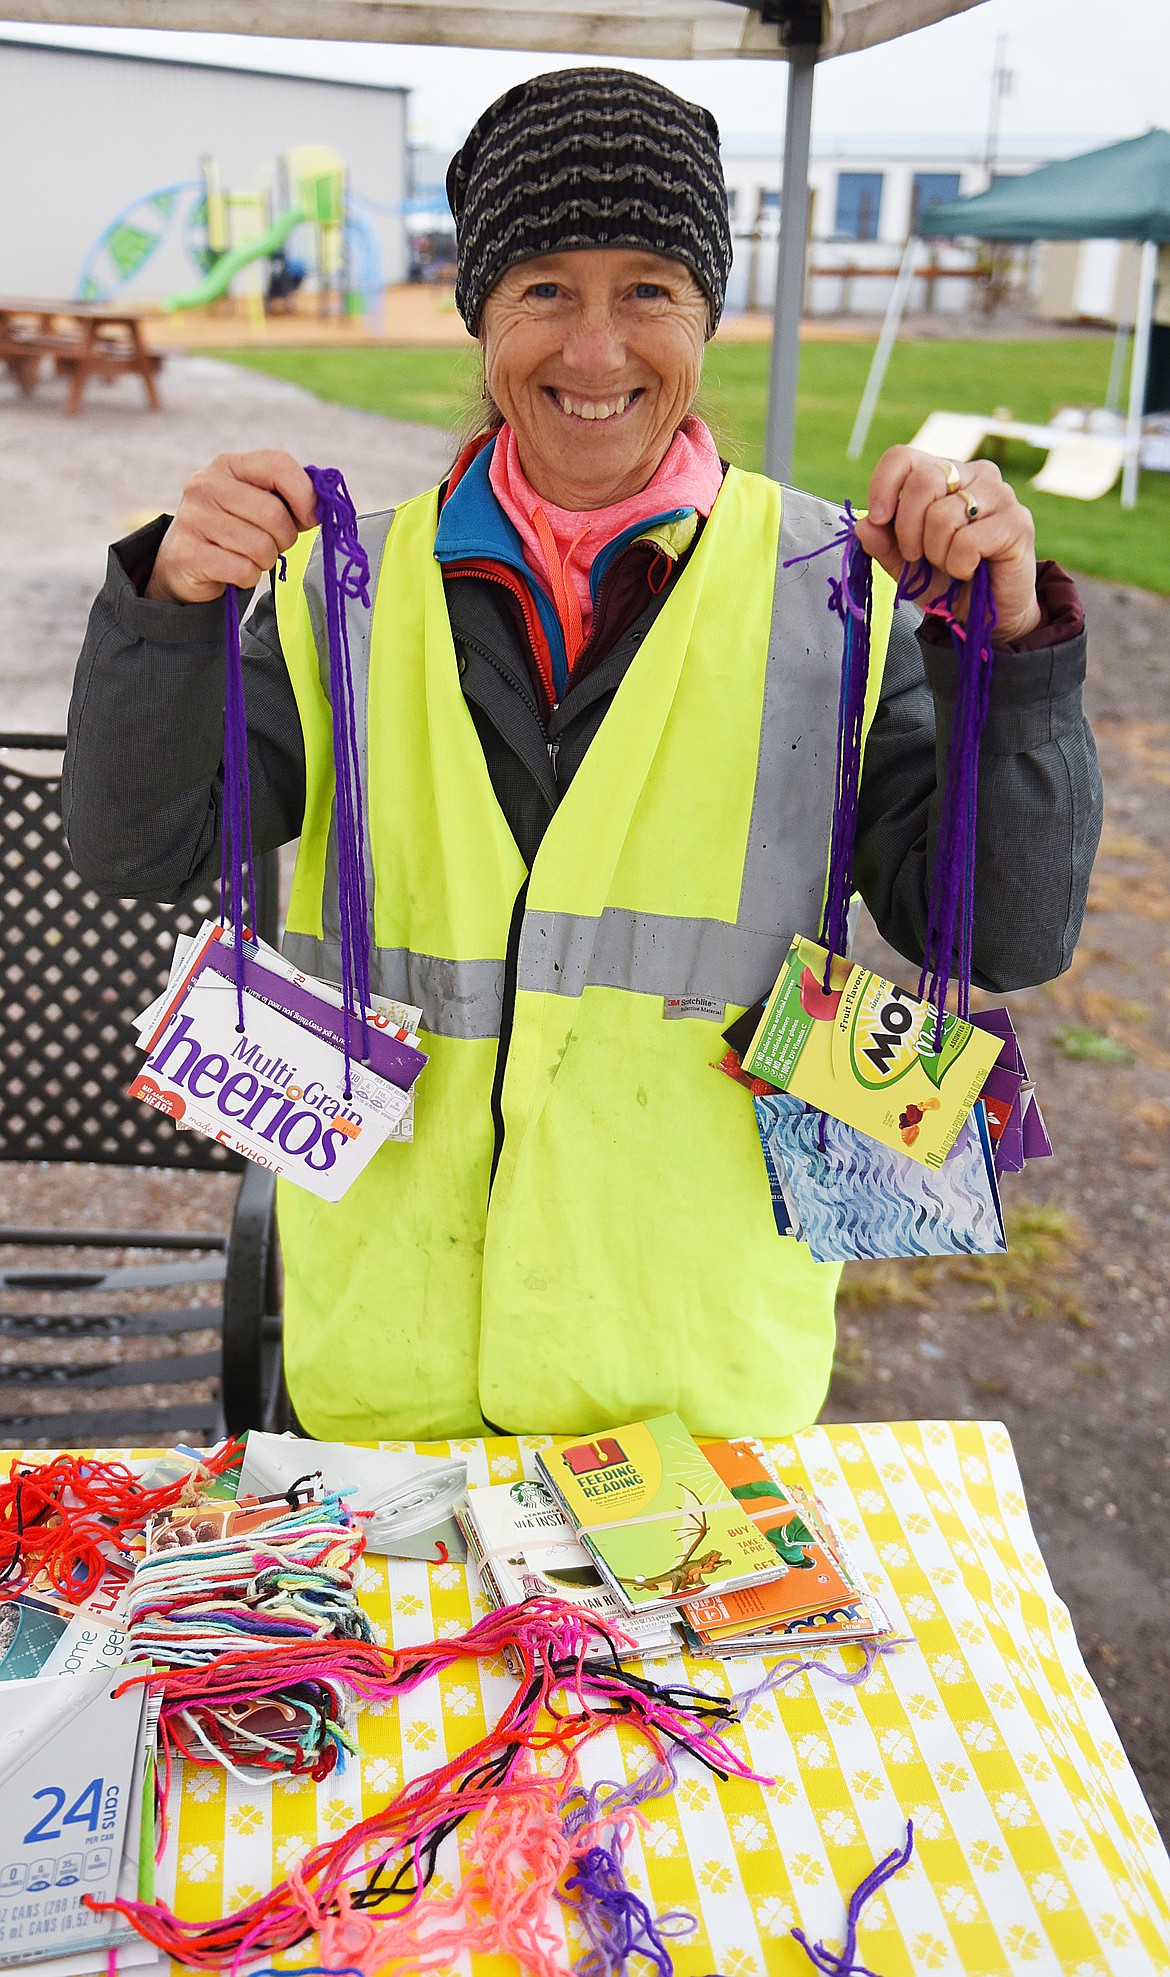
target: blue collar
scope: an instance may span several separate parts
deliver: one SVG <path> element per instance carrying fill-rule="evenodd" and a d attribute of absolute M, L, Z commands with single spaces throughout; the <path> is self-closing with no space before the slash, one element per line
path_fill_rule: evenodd
<path fill-rule="evenodd" d="M 568 671 L 563 633 L 552 597 L 525 560 L 521 536 L 501 506 L 490 481 L 490 466 L 495 444 L 494 438 L 474 458 L 441 508 L 433 552 L 440 564 L 489 561 L 510 569 L 524 581 L 534 601 L 549 647 L 554 683 L 559 700 L 568 688 Z M 591 567 L 590 590 L 595 607 L 602 579 L 614 560 L 631 542 L 653 528 L 678 521 L 694 512 L 690 506 L 663 512 L 629 526 L 598 552 Z"/>

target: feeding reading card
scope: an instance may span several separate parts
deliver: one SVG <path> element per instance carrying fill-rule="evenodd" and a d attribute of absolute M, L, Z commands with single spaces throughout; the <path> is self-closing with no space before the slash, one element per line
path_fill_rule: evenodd
<path fill-rule="evenodd" d="M 780 1574 L 782 1568 L 772 1547 L 742 1510 L 676 1414 L 603 1432 L 593 1439 L 564 1442 L 537 1453 L 537 1467 L 610 1582 L 631 1608 L 676 1604 L 700 1591 L 731 1589 Z"/>

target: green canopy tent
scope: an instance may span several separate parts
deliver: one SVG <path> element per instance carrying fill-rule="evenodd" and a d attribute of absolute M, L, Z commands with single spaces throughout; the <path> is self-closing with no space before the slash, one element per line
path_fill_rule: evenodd
<path fill-rule="evenodd" d="M 899 277 L 873 361 L 849 450 L 857 458 L 863 447 L 913 274 L 915 251 L 919 238 L 961 238 L 1021 243 L 1042 240 L 1115 239 L 1143 243 L 1135 313 L 1122 502 L 1128 508 L 1136 502 L 1140 451 L 1140 428 L 1149 360 L 1158 244 L 1170 241 L 1170 131 L 1155 128 L 1140 136 L 1000 181 L 983 193 L 933 207 L 921 216 L 916 236 L 908 240 Z"/>

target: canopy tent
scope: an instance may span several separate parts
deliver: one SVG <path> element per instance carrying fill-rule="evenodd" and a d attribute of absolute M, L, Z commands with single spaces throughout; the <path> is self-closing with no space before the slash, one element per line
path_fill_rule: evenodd
<path fill-rule="evenodd" d="M 625 0 L 622 5 L 590 6 L 579 0 L 399 0 L 243 0 L 168 0 L 164 10 L 156 0 L 6 0 L 4 15 L 9 21 L 215 31 L 270 36 L 548 51 L 612 57 L 665 59 L 784 58 L 788 42 L 815 43 L 824 58 L 872 47 L 979 4 L 979 0 L 822 0 L 765 0 L 757 8 L 735 4 L 735 0 Z"/>
<path fill-rule="evenodd" d="M 972 236 L 984 240 L 1027 242 L 1037 240 L 1123 239 L 1170 242 L 1170 131 L 1152 129 L 1141 136 L 1042 167 L 1017 177 L 1004 178 L 981 194 L 929 208 L 921 217 L 917 232 L 925 238 Z"/>
<path fill-rule="evenodd" d="M 156 0 L 5 0 L 6 19 L 42 24 L 165 28 L 291 37 L 504 48 L 606 58 L 660 59 L 769 58 L 789 61 L 781 220 L 765 450 L 765 471 L 783 480 L 791 470 L 808 208 L 808 167 L 814 71 L 818 60 L 878 45 L 979 5 L 982 0 L 762 0 L 753 8 L 731 0 L 618 0 L 618 4 L 588 6 L 578 0 L 411 0 L 254 0 L 167 0 L 163 10 Z"/>
<path fill-rule="evenodd" d="M 1144 135 L 1002 180 L 983 193 L 932 207 L 919 218 L 918 238 L 971 238 L 1010 242 L 1098 239 L 1131 240 L 1143 243 L 1134 325 L 1123 505 L 1131 507 L 1136 499 L 1140 450 L 1140 425 L 1149 359 L 1158 243 L 1170 242 L 1170 130 L 1152 129 Z M 856 458 L 862 448 L 913 273 L 915 238 L 907 242 L 902 271 L 884 324 L 849 451 Z"/>

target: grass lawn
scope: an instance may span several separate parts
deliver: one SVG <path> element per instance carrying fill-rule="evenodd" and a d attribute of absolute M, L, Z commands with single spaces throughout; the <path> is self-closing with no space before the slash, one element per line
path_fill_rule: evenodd
<path fill-rule="evenodd" d="M 869 468 L 885 446 L 909 439 L 931 409 L 980 412 L 1006 405 L 1017 419 L 1044 422 L 1060 404 L 1100 404 L 1104 400 L 1110 352 L 1109 339 L 1064 338 L 1039 341 L 907 342 L 894 351 L 865 459 L 852 464 L 844 453 L 872 351 L 869 342 L 807 343 L 802 347 L 795 469 L 796 483 L 830 500 L 863 500 Z M 246 351 L 213 353 L 296 382 L 323 398 L 400 418 L 456 429 L 477 392 L 477 354 L 454 349 L 369 349 Z M 1118 492 L 1086 504 L 1033 491 L 1027 483 L 1042 457 L 1014 444 L 1002 466 L 1036 516 L 1038 553 L 1081 572 L 1170 594 L 1170 475 L 1144 474 L 1137 510 L 1122 512 Z M 714 344 L 707 353 L 702 405 L 725 455 L 748 468 L 760 467 L 769 353 L 765 345 Z"/>

